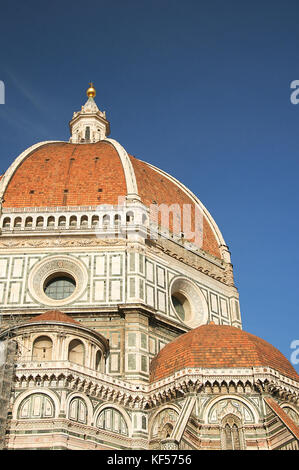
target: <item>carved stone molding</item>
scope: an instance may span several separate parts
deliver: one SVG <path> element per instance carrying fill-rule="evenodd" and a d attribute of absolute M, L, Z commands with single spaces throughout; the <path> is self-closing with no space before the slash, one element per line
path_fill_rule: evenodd
<path fill-rule="evenodd" d="M 63 255 L 61 256 L 51 256 L 44 258 L 34 266 L 32 270 L 29 274 L 28 283 L 30 294 L 39 302 L 45 305 L 48 305 L 53 307 L 68 304 L 78 298 L 84 291 L 87 285 L 88 279 L 88 275 L 87 270 L 83 262 L 77 258 L 70 257 L 70 256 Z M 70 296 L 65 299 L 55 300 L 48 297 L 44 291 L 44 285 L 48 277 L 56 273 L 66 273 L 73 277 L 76 285 L 74 292 Z"/>
<path fill-rule="evenodd" d="M 37 238 L 17 239 L 13 238 L 0 240 L 0 248 L 34 248 L 57 247 L 78 247 L 101 246 L 125 246 L 125 241 L 121 239 L 117 239 L 91 238 L 62 238 L 50 237 L 48 238 Z"/>

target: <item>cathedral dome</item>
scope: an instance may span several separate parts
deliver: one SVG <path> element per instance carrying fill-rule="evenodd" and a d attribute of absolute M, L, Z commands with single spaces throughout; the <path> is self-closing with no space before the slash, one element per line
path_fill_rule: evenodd
<path fill-rule="evenodd" d="M 200 212 L 202 221 L 201 228 L 200 246 L 202 250 L 217 258 L 222 258 L 221 249 L 225 244 L 221 234 L 216 224 L 206 209 L 191 191 L 175 179 L 166 173 L 128 154 L 120 144 L 112 139 L 105 138 L 96 142 L 88 143 L 45 142 L 37 144 L 23 152 L 14 162 L 4 175 L 0 183 L 0 195 L 3 199 L 3 208 L 16 210 L 24 208 L 43 207 L 87 206 L 112 205 L 119 205 L 120 198 L 140 201 L 147 207 L 152 207 L 150 219 L 155 219 L 160 226 L 165 226 L 165 218 L 159 218 L 159 207 L 164 206 L 174 211 L 169 217 L 169 231 L 180 235 L 182 230 L 177 230 L 176 219 L 183 220 L 182 213 L 185 207 L 189 207 L 190 219 L 189 225 L 191 232 L 196 232 L 196 211 Z"/>
<path fill-rule="evenodd" d="M 299 382 L 299 377 L 294 368 L 281 352 L 265 340 L 232 326 L 218 325 L 211 323 L 199 327 L 184 334 L 165 346 L 151 362 L 150 371 L 150 381 L 152 382 L 160 380 L 170 376 L 175 373 L 186 368 L 206 368 L 204 369 L 235 368 L 269 367 L 282 374 Z"/>

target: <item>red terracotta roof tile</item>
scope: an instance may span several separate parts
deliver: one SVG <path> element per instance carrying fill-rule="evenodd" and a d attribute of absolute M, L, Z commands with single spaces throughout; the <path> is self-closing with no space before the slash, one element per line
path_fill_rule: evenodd
<path fill-rule="evenodd" d="M 281 352 L 269 343 L 258 337 L 235 327 L 223 325 L 206 324 L 199 327 L 184 334 L 172 342 L 166 345 L 152 361 L 150 367 L 150 381 L 156 381 L 165 378 L 184 368 L 236 368 L 269 367 L 276 370 L 286 376 L 299 381 L 299 376 L 293 367 Z"/>
<path fill-rule="evenodd" d="M 184 231 L 182 226 L 179 230 L 175 230 L 173 219 L 183 221 L 183 208 L 189 206 L 191 218 L 190 223 L 190 231 L 194 233 L 195 227 L 195 205 L 192 199 L 174 182 L 170 180 L 165 176 L 157 171 L 146 163 L 130 156 L 131 160 L 137 180 L 139 194 L 143 203 L 147 206 L 157 207 L 163 204 L 173 208 L 173 213 L 169 219 L 169 230 L 177 234 Z M 218 243 L 206 218 L 203 216 L 202 220 L 203 224 L 202 231 L 203 231 L 201 248 L 205 251 L 221 259 Z M 164 221 L 160 213 L 155 214 L 154 209 L 151 215 L 155 222 L 163 227 Z M 195 239 L 186 234 L 189 241 L 193 242 Z M 185 213 L 185 220 L 188 220 Z"/>
<path fill-rule="evenodd" d="M 51 321 L 56 322 L 73 323 L 81 326 L 81 324 L 64 313 L 60 311 L 56 310 L 51 310 L 29 320 L 31 322 L 36 322 Z"/>
<path fill-rule="evenodd" d="M 299 428 L 290 417 L 279 405 L 272 397 L 265 397 L 264 399 L 268 405 L 271 409 L 277 416 L 288 428 L 295 437 L 299 440 Z"/>
<path fill-rule="evenodd" d="M 119 197 L 127 196 L 127 187 L 123 167 L 117 151 L 109 142 L 101 141 L 91 144 L 74 144 L 63 142 L 47 144 L 33 151 L 18 167 L 7 186 L 4 196 L 3 208 L 74 206 L 95 206 L 105 204 L 115 205 L 119 203 Z M 164 204 L 168 206 L 172 206 L 169 227 L 165 227 L 165 222 L 158 212 L 151 211 L 151 218 L 163 227 L 177 234 L 184 232 L 188 241 L 195 242 L 194 236 L 186 232 L 186 227 L 176 228 L 173 217 L 177 220 L 187 220 L 186 211 L 183 219 L 183 207 L 187 205 L 190 215 L 190 231 L 194 233 L 195 225 L 195 204 L 189 195 L 173 181 L 156 170 L 146 163 L 139 160 L 130 156 L 136 178 L 138 191 L 142 201 L 145 205 L 154 208 Z M 221 259 L 218 243 L 211 227 L 205 216 L 200 217 L 202 236 L 197 244 L 205 251 Z"/>
<path fill-rule="evenodd" d="M 125 196 L 127 192 L 126 182 L 122 165 L 117 152 L 111 144 L 102 141 L 92 144 L 77 145 L 68 143 L 54 143 L 48 144 L 32 152 L 21 164 L 14 174 L 4 194 L 4 207 L 38 207 L 69 206 L 109 204 L 114 205 L 118 203 L 118 196 Z"/>

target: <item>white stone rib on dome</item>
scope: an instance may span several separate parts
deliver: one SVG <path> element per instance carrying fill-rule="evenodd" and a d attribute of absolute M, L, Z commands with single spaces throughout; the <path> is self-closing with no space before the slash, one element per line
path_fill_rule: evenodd
<path fill-rule="evenodd" d="M 144 162 L 145 163 L 154 170 L 168 179 L 178 186 L 181 190 L 187 194 L 202 211 L 206 217 L 218 243 L 220 248 L 223 247 L 227 247 L 225 241 L 221 232 L 218 226 L 213 218 L 209 212 L 199 199 L 195 196 L 193 192 L 175 178 L 164 171 L 158 168 L 151 164 Z"/>
<path fill-rule="evenodd" d="M 138 189 L 136 177 L 131 161 L 125 149 L 121 145 L 120 143 L 113 139 L 107 138 L 101 142 L 106 142 L 110 143 L 114 147 L 118 154 L 123 167 L 127 188 L 127 199 L 136 199 L 140 200 L 140 197 L 138 193 Z"/>

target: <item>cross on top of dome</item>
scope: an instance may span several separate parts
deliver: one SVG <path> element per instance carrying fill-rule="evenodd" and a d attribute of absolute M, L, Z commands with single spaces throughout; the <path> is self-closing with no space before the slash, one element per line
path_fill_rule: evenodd
<path fill-rule="evenodd" d="M 96 89 L 94 87 L 92 82 L 90 82 L 89 85 L 89 87 L 86 92 L 87 96 L 93 98 L 96 96 Z"/>
<path fill-rule="evenodd" d="M 106 138 L 110 133 L 110 124 L 106 117 L 106 112 L 99 109 L 94 99 L 96 95 L 96 90 L 92 82 L 91 82 L 86 92 L 88 99 L 79 112 L 74 112 L 73 117 L 69 124 L 71 136 L 70 139 L 70 143 L 90 143 L 97 142 Z"/>

